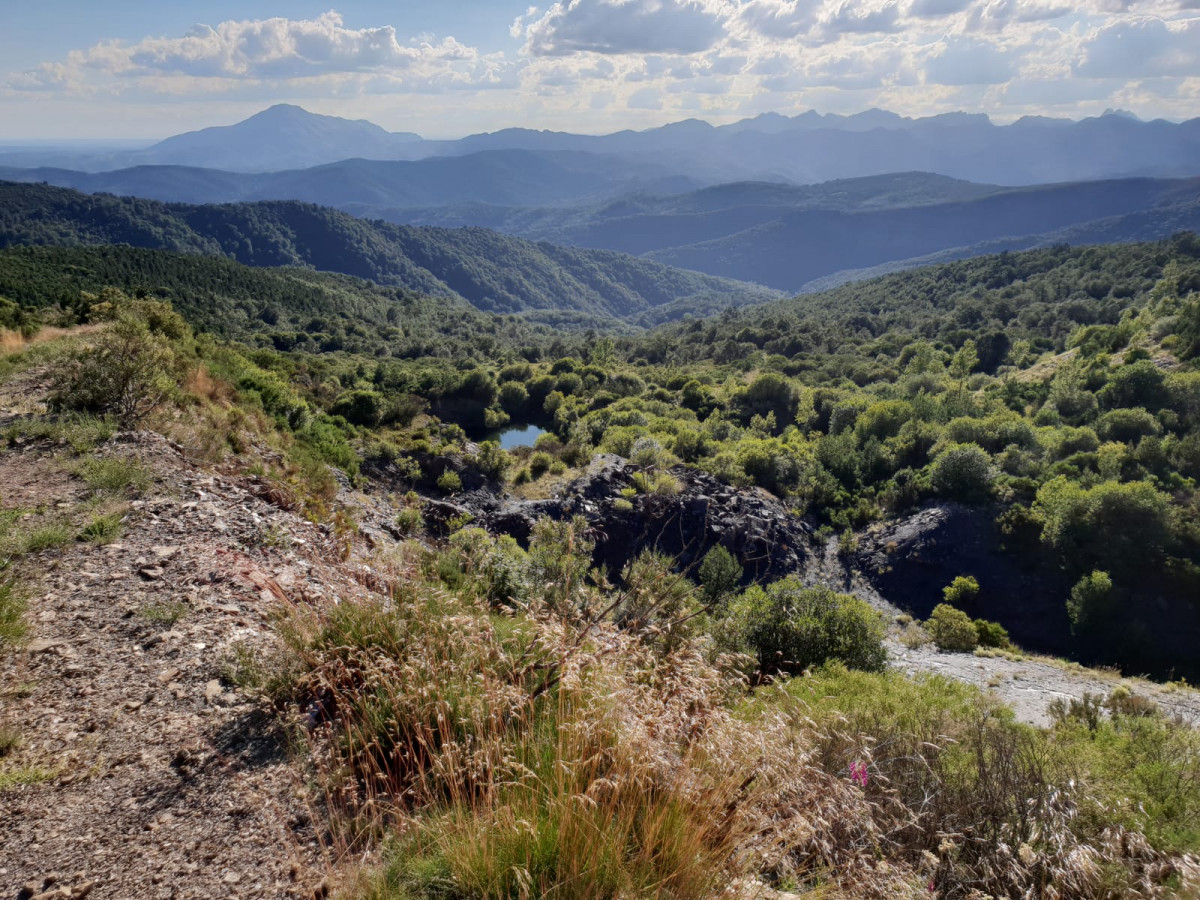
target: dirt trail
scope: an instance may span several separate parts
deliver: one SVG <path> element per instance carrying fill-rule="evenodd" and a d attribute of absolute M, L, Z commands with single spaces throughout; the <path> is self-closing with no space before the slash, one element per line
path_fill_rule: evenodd
<path fill-rule="evenodd" d="M 29 589 L 30 636 L 25 650 L 0 662 L 0 725 L 21 734 L 18 748 L 0 761 L 0 773 L 21 773 L 25 782 L 0 791 L 0 898 L 45 893 L 47 897 L 146 898 L 260 898 L 321 896 L 326 869 L 305 790 L 269 717 L 221 676 L 235 645 L 262 646 L 273 639 L 267 616 L 279 604 L 361 595 L 365 591 L 332 554 L 322 530 L 254 496 L 252 482 L 198 470 L 158 434 L 120 434 L 95 452 L 138 461 L 154 474 L 153 484 L 131 506 L 118 541 L 103 547 L 80 542 L 21 560 L 18 571 Z M 0 450 L 0 503 L 69 517 L 77 512 L 86 487 L 65 471 L 70 451 L 41 443 Z"/>

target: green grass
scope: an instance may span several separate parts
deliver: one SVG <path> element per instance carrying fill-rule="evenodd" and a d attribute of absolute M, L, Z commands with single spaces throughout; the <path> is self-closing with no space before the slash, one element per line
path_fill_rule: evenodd
<path fill-rule="evenodd" d="M 116 424 L 110 419 L 84 414 L 71 414 L 58 417 L 39 416 L 17 421 L 0 432 L 0 442 L 11 445 L 19 441 L 34 442 L 39 441 L 62 442 L 69 444 L 73 452 L 80 455 L 89 452 L 112 437 L 116 430 Z"/>
<path fill-rule="evenodd" d="M 22 543 L 23 554 L 31 554 L 64 547 L 74 539 L 74 533 L 68 524 L 60 522 L 52 522 L 35 526 L 25 533 Z"/>
<path fill-rule="evenodd" d="M 929 757 L 929 746 L 946 747 L 937 766 L 947 762 L 953 779 L 969 774 L 964 767 L 981 722 L 997 734 L 1025 740 L 1027 752 L 1037 757 L 1049 784 L 1078 784 L 1079 829 L 1097 833 L 1114 822 L 1143 833 L 1155 848 L 1169 852 L 1200 851 L 1200 731 L 1161 715 L 1101 717 L 1090 722 L 1069 716 L 1051 729 L 1036 729 L 1016 722 L 1012 711 L 973 686 L 936 675 L 905 676 L 897 672 L 864 673 L 829 665 L 809 677 L 791 679 L 782 689 L 814 724 L 818 735 L 867 735 L 873 759 L 871 768 L 897 782 L 906 777 L 911 760 Z M 854 741 L 831 737 L 826 746 L 826 765 L 848 764 L 857 751 Z M 742 712 L 750 716 L 776 707 L 779 699 L 763 690 Z"/>
<path fill-rule="evenodd" d="M 27 624 L 25 619 L 26 601 L 13 579 L 0 581 L 0 656 L 22 644 L 27 632 Z"/>
<path fill-rule="evenodd" d="M 22 741 L 20 733 L 14 729 L 7 727 L 0 727 L 0 759 L 7 757 L 12 753 L 20 746 Z"/>
<path fill-rule="evenodd" d="M 140 493 L 148 488 L 151 481 L 151 474 L 138 462 L 117 457 L 91 458 L 84 461 L 77 467 L 76 472 L 86 483 L 95 496 L 105 494 L 114 496 Z"/>
<path fill-rule="evenodd" d="M 1160 716 L 1118 716 L 1099 720 L 1093 728 L 1082 722 L 1067 720 L 1048 735 L 1078 778 L 1086 785 L 1092 804 L 1082 806 L 1082 813 L 1099 820 L 1118 820 L 1130 828 L 1142 831 L 1155 847 L 1172 852 L 1200 852 L 1200 731 Z"/>
<path fill-rule="evenodd" d="M 0 769 L 0 793 L 19 787 L 42 783 L 57 778 L 57 772 L 37 766 L 23 766 L 9 769 Z"/>
<path fill-rule="evenodd" d="M 96 544 L 106 544 L 111 542 L 119 536 L 122 529 L 123 515 L 120 511 L 102 515 L 96 516 L 79 531 L 79 538 L 84 541 Z"/>

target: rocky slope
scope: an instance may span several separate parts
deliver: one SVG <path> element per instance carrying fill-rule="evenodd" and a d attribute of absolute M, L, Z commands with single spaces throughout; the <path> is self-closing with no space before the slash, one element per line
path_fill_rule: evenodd
<path fill-rule="evenodd" d="M 322 896 L 327 889 L 317 797 L 311 796 L 290 760 L 274 719 L 226 679 L 240 652 L 273 642 L 270 613 L 281 605 L 327 602 L 365 594 L 353 568 L 341 563 L 328 533 L 256 495 L 269 493 L 259 481 L 194 466 L 178 447 L 151 433 L 119 434 L 96 451 L 97 457 L 129 460 L 151 472 L 152 482 L 128 508 L 121 537 L 106 546 L 78 542 L 22 559 L 18 569 L 30 590 L 31 633 L 23 652 L 0 663 L 0 726 L 20 734 L 20 745 L 0 763 L 10 782 L 0 792 L 0 897 L 250 898 Z M 88 505 L 87 486 L 69 472 L 67 448 L 34 440 L 0 451 L 3 507 L 35 510 L 26 516 L 73 519 Z"/>

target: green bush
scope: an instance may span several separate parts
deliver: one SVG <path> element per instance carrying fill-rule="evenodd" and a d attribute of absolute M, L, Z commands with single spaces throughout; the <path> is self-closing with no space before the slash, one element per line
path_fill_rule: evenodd
<path fill-rule="evenodd" d="M 979 596 L 980 586 L 977 580 L 972 576 L 957 576 L 951 584 L 943 589 L 943 598 L 945 603 L 955 606 L 961 606 L 974 600 Z"/>
<path fill-rule="evenodd" d="M 338 397 L 330 408 L 330 414 L 342 417 L 352 424 L 371 427 L 378 425 L 382 419 L 386 406 L 386 401 L 382 394 L 368 390 L 352 390 Z"/>
<path fill-rule="evenodd" d="M 25 618 L 27 603 L 13 578 L 0 580 L 0 657 L 12 651 L 23 641 L 27 631 L 27 624 Z"/>
<path fill-rule="evenodd" d="M 926 629 L 940 650 L 956 652 L 968 652 L 974 650 L 980 641 L 972 619 L 964 612 L 944 603 L 936 606 L 925 625 Z"/>
<path fill-rule="evenodd" d="M 400 533 L 406 536 L 414 535 L 423 531 L 425 523 L 420 509 L 415 506 L 406 506 L 398 512 L 396 519 L 396 526 Z"/>
<path fill-rule="evenodd" d="M 706 607 L 713 608 L 735 592 L 743 576 L 743 569 L 733 554 L 723 546 L 714 546 L 705 556 L 699 570 L 699 579 L 701 587 L 701 598 Z"/>
<path fill-rule="evenodd" d="M 531 476 L 535 479 L 539 478 L 551 469 L 555 459 L 549 453 L 538 451 L 531 456 L 528 466 Z"/>
<path fill-rule="evenodd" d="M 932 472 L 932 485 L 940 496 L 968 503 L 983 501 L 989 495 L 994 477 L 994 471 L 990 457 L 983 449 L 974 444 L 951 444 L 939 454 L 934 462 Z"/>
<path fill-rule="evenodd" d="M 806 587 L 796 578 L 787 578 L 765 587 L 752 586 L 734 606 L 730 617 L 740 624 L 746 645 L 757 658 L 759 671 L 765 673 L 796 673 L 831 660 L 839 660 L 851 668 L 872 671 L 880 670 L 887 660 L 883 644 L 885 625 L 882 616 L 860 598 L 837 593 L 824 586 Z"/>
<path fill-rule="evenodd" d="M 1123 408 L 1110 411 L 1100 418 L 1096 424 L 1097 434 L 1105 440 L 1126 443 L 1136 443 L 1141 437 L 1160 434 L 1162 429 L 1157 419 L 1144 409 L 1138 408 L 1131 409 Z"/>
<path fill-rule="evenodd" d="M 52 409 L 114 415 L 123 427 L 132 427 L 143 420 L 165 402 L 175 384 L 171 376 L 175 361 L 175 355 L 167 338 L 151 331 L 146 322 L 131 315 L 122 315 L 96 338 L 93 344 L 70 357 L 54 376 L 49 401 Z"/>
<path fill-rule="evenodd" d="M 982 619 L 975 619 L 973 624 L 977 637 L 978 646 L 986 648 L 1005 649 L 1010 649 L 1012 645 L 1009 635 L 1006 629 L 998 623 Z"/>
<path fill-rule="evenodd" d="M 460 476 L 453 470 L 447 469 L 437 480 L 437 486 L 443 491 L 447 493 L 456 493 L 462 490 L 462 482 Z"/>

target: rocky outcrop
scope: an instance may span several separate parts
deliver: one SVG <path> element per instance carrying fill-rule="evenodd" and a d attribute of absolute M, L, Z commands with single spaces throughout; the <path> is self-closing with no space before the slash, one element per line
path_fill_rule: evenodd
<path fill-rule="evenodd" d="M 981 586 L 978 598 L 962 608 L 973 616 L 1002 622 L 1019 645 L 1062 654 L 1072 649 L 1065 602 L 1072 584 L 1053 558 L 1040 547 L 1008 548 L 1008 540 L 996 523 L 997 507 L 968 507 L 954 503 L 937 503 L 903 518 L 875 525 L 860 535 L 858 549 L 849 563 L 884 599 L 919 617 L 925 618 L 943 598 L 942 590 L 960 575 L 974 576 Z"/>
<path fill-rule="evenodd" d="M 706 473 L 680 467 L 670 471 L 681 487 L 676 494 L 639 494 L 626 501 L 621 491 L 632 486 L 636 467 L 618 457 L 603 454 L 595 459 L 587 472 L 554 498 L 532 501 L 508 501 L 495 505 L 467 498 L 462 501 L 492 531 L 509 534 L 525 544 L 537 519 L 544 517 L 559 520 L 578 515 L 586 520 L 596 536 L 595 563 L 616 574 L 642 550 L 653 549 L 678 559 L 685 570 L 698 565 L 708 551 L 719 544 L 737 556 L 744 568 L 746 580 L 771 580 L 803 571 L 813 551 L 811 528 L 781 502 L 765 492 L 732 488 Z"/>

